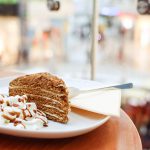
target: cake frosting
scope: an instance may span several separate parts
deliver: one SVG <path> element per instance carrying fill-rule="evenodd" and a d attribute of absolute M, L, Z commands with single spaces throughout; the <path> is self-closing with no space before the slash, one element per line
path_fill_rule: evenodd
<path fill-rule="evenodd" d="M 21 96 L 15 95 L 17 96 L 11 96 L 7 97 L 7 96 L 0 95 L 0 124 L 3 125 L 10 126 L 14 126 L 17 128 L 28 129 L 32 129 L 34 130 L 39 129 L 43 127 L 48 125 L 48 121 L 45 114 L 42 111 L 38 110 L 36 104 L 32 102 L 33 103 L 26 102 L 27 100 L 27 96 L 25 95 Z"/>

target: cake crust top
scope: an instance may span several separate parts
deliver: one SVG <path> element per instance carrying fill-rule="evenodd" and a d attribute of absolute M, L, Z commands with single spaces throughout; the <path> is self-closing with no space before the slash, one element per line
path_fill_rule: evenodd
<path fill-rule="evenodd" d="M 66 88 L 66 86 L 63 80 L 49 73 L 45 72 L 43 73 L 39 73 L 31 74 L 23 76 L 21 76 L 17 78 L 10 82 L 9 86 L 25 86 L 36 87 L 34 88 L 38 87 L 46 89 L 46 88 L 53 87 L 59 87 L 64 88 L 62 87 Z"/>

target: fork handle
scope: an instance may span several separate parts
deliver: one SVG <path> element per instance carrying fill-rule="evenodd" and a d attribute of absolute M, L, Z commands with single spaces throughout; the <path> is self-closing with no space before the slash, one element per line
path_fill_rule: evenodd
<path fill-rule="evenodd" d="M 123 84 L 111 86 L 100 88 L 88 90 L 82 90 L 81 93 L 84 94 L 82 93 L 95 92 L 100 90 L 104 90 L 107 89 L 105 90 L 112 89 L 129 89 L 133 87 L 133 84 L 131 83 L 126 83 L 124 84 Z"/>

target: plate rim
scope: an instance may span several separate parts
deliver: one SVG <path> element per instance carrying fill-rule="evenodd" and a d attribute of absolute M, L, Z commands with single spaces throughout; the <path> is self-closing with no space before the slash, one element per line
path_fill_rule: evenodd
<path fill-rule="evenodd" d="M 100 120 L 99 121 L 99 122 L 94 123 L 96 124 L 93 123 L 92 127 L 88 127 L 90 126 L 84 128 L 76 129 L 70 130 L 72 131 L 69 130 L 65 131 L 67 130 L 63 131 L 54 131 L 42 130 L 38 129 L 38 130 L 23 129 L 12 127 L 14 128 L 10 127 L 6 127 L 2 125 L 0 125 L 0 132 L 2 128 L 3 129 L 6 129 L 14 131 L 16 131 L 16 130 L 20 132 L 26 132 L 41 133 L 53 133 L 51 134 L 58 133 L 69 133 L 67 132 L 71 133 L 69 132 L 75 132 L 85 130 L 87 130 L 93 127 L 99 126 L 100 124 L 100 126 L 109 120 L 111 116 L 106 116 L 106 117 Z"/>

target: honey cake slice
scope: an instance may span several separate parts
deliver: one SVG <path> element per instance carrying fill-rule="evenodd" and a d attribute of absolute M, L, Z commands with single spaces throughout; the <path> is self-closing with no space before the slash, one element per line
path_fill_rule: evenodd
<path fill-rule="evenodd" d="M 61 79 L 49 73 L 35 73 L 37 74 L 32 74 L 19 77 L 10 82 L 9 87 L 9 95 L 12 96 L 18 95 L 22 96 L 23 95 L 27 95 L 29 103 L 30 102 L 35 102 L 38 108 L 39 109 L 44 112 L 49 120 L 51 120 L 62 123 L 67 123 L 68 121 L 68 113 L 70 109 L 68 97 L 68 91 L 64 81 Z"/>

